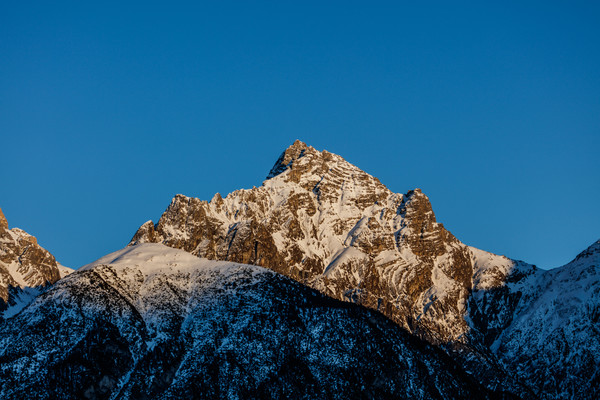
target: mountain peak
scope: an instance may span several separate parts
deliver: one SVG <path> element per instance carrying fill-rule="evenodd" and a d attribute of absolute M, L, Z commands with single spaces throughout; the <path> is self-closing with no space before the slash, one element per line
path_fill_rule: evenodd
<path fill-rule="evenodd" d="M 0 209 L 0 322 L 7 308 L 16 304 L 14 297 L 19 295 L 22 289 L 39 287 L 56 282 L 61 277 L 55 258 L 45 249 L 38 244 L 35 237 L 18 228 L 8 229 L 8 222 Z"/>
<path fill-rule="evenodd" d="M 305 149 L 310 146 L 298 139 L 297 138 L 294 142 L 288 149 L 294 148 L 298 148 Z"/>
<path fill-rule="evenodd" d="M 8 229 L 8 223 L 6 218 L 3 213 L 1 207 L 0 209 L 0 230 L 3 230 Z"/>
<path fill-rule="evenodd" d="M 564 354 L 556 350 L 568 347 L 595 354 L 600 345 L 588 339 L 595 337 L 591 323 L 598 320 L 598 308 L 574 301 L 569 315 L 579 315 L 581 338 L 565 334 L 537 342 L 535 327 L 524 326 L 512 331 L 512 324 L 517 323 L 534 302 L 554 296 L 553 287 L 558 284 L 565 294 L 572 286 L 585 296 L 592 296 L 595 268 L 581 274 L 573 268 L 566 268 L 557 283 L 546 288 L 549 275 L 525 264 L 468 247 L 451 234 L 436 218 L 429 197 L 416 187 L 405 194 L 393 193 L 376 178 L 339 156 L 324 150 L 320 151 L 298 140 L 282 153 L 261 186 L 233 192 L 224 197 L 217 195 L 209 202 L 177 195 L 157 223 L 148 222 L 139 229 L 130 244 L 160 243 L 189 252 L 195 256 L 214 260 L 257 265 L 284 275 L 334 298 L 359 304 L 378 311 L 405 329 L 434 344 L 451 346 L 449 351 L 464 367 L 482 377 L 482 382 L 494 388 L 501 384 L 508 391 L 530 397 L 529 389 L 497 368 L 496 358 L 511 364 L 536 392 L 542 375 L 545 382 L 554 382 L 554 376 L 580 376 L 584 369 L 572 358 L 539 358 L 538 354 Z M 561 307 L 568 303 L 548 302 L 553 308 L 539 318 L 536 326 L 549 326 L 547 317 L 562 323 Z M 563 379 L 554 393 L 584 392 L 588 389 L 573 379 Z M 600 242 L 590 247 L 578 264 L 597 265 Z M 537 364 L 521 366 L 519 356 L 523 352 Z M 521 336 L 509 332 L 520 332 L 531 338 L 525 347 Z M 575 286 L 560 283 L 563 277 Z M 503 347 L 519 350 L 504 353 Z M 579 279 L 585 275 L 591 277 L 584 282 Z"/>
<path fill-rule="evenodd" d="M 267 179 L 270 179 L 280 174 L 289 168 L 291 168 L 294 162 L 298 159 L 304 156 L 307 150 L 312 149 L 313 151 L 317 151 L 312 147 L 299 140 L 297 140 L 283 152 L 277 160 L 267 176 Z"/>

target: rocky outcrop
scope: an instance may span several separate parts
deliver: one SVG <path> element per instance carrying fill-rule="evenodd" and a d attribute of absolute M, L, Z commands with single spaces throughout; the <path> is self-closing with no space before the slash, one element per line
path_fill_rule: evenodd
<path fill-rule="evenodd" d="M 317 150 L 297 140 L 278 159 L 261 186 L 228 194 L 224 199 L 217 193 L 210 202 L 177 194 L 157 223 L 147 222 L 135 234 L 130 244 L 161 243 L 206 258 L 259 265 L 280 273 L 336 299 L 353 302 L 381 312 L 401 326 L 429 342 L 443 347 L 490 388 L 502 387 L 526 397 L 538 395 L 544 390 L 536 379 L 534 369 L 518 376 L 506 373 L 505 368 L 513 369 L 512 363 L 499 356 L 497 343 L 525 310 L 544 293 L 546 273 L 531 265 L 469 247 L 458 240 L 437 221 L 428 197 L 417 188 L 404 194 L 394 194 L 377 179 L 332 153 Z"/>
<path fill-rule="evenodd" d="M 326 151 L 320 152 L 297 140 L 279 158 L 261 187 L 233 192 L 224 199 L 218 194 L 208 202 L 178 194 L 156 225 L 149 221 L 141 227 L 132 239 L 132 243 L 159 242 L 206 258 L 258 265 L 271 269 L 317 289 L 334 298 L 352 301 L 380 311 L 401 325 L 435 343 L 459 340 L 469 330 L 463 318 L 465 300 L 471 287 L 472 268 L 468 249 L 437 222 L 428 199 L 418 188 L 404 195 L 392 193 L 377 179 L 345 161 L 339 156 Z M 444 281 L 443 292 L 433 283 Z"/>
<path fill-rule="evenodd" d="M 24 289 L 41 287 L 54 283 L 61 278 L 61 274 L 68 273 L 68 269 L 64 267 L 60 268 L 55 259 L 50 253 L 39 245 L 35 237 L 18 228 L 9 229 L 8 222 L 0 208 L 0 319 L 5 310 L 15 304 Z"/>

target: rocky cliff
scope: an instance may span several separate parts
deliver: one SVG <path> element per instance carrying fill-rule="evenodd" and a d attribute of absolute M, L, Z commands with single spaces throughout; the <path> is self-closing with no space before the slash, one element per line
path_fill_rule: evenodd
<path fill-rule="evenodd" d="M 392 193 L 375 178 L 347 162 L 339 156 L 326 151 L 320 152 L 298 140 L 281 155 L 261 187 L 236 191 L 223 198 L 218 194 L 209 202 L 177 194 L 156 225 L 149 221 L 138 230 L 131 243 L 158 242 L 207 258 L 259 265 L 283 274 L 337 299 L 349 300 L 380 311 L 401 325 L 438 344 L 459 339 L 469 330 L 463 316 L 473 274 L 469 249 L 437 222 L 428 199 L 418 188 L 404 195 Z"/>
<path fill-rule="evenodd" d="M 505 335 L 549 288 L 552 274 L 525 263 L 472 248 L 462 243 L 437 221 L 428 198 L 418 188 L 403 194 L 392 193 L 377 179 L 349 163 L 339 156 L 296 141 L 279 158 L 261 186 L 228 194 L 225 198 L 217 194 L 209 202 L 180 195 L 176 196 L 156 224 L 150 221 L 141 226 L 130 243 L 161 243 L 206 258 L 259 265 L 280 273 L 336 299 L 353 302 L 379 311 L 403 327 L 431 343 L 442 346 L 490 388 L 502 387 L 524 396 L 562 396 L 563 390 L 540 383 L 539 376 L 549 376 L 554 369 L 551 358 L 513 373 L 520 360 L 502 355 L 502 349 L 521 346 L 514 335 Z M 584 364 L 573 364 L 564 383 L 573 393 L 582 394 L 584 388 L 568 376 L 598 374 L 598 363 L 591 373 Z M 582 351 L 593 354 L 591 360 L 598 360 L 598 349 L 594 343 L 577 342 Z M 571 346 L 570 338 L 552 337 L 549 346 Z M 583 335 L 593 335 L 598 325 L 582 324 Z M 596 282 L 582 290 L 589 294 L 599 288 Z M 533 350 L 530 357 L 540 358 Z M 591 274 L 598 277 L 596 269 Z M 589 306 L 581 303 L 581 309 Z"/>
<path fill-rule="evenodd" d="M 0 320 L 6 311 L 11 313 L 23 307 L 22 302 L 31 298 L 38 293 L 36 289 L 55 282 L 70 272 L 70 269 L 60 266 L 52 255 L 38 244 L 35 237 L 18 228 L 9 229 L 8 222 L 0 208 Z M 16 310 L 8 310 L 15 306 Z"/>

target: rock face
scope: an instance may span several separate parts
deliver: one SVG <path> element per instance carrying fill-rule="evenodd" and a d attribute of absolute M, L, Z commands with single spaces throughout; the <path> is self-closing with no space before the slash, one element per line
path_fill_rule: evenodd
<path fill-rule="evenodd" d="M 375 178 L 349 163 L 339 156 L 296 141 L 279 158 L 261 186 L 233 192 L 223 198 L 217 193 L 210 202 L 177 194 L 156 225 L 149 220 L 135 234 L 130 244 L 161 243 L 209 259 L 258 265 L 278 272 L 336 299 L 357 303 L 380 312 L 411 332 L 433 344 L 442 346 L 491 389 L 501 387 L 523 396 L 560 397 L 563 389 L 538 381 L 552 370 L 552 359 L 532 364 L 515 375 L 517 359 L 500 354 L 518 336 L 506 335 L 536 300 L 546 293 L 552 273 L 539 270 L 534 266 L 469 247 L 458 240 L 437 221 L 428 198 L 418 188 L 402 195 L 393 193 Z M 572 375 L 593 376 L 584 365 L 576 364 L 562 384 L 578 396 L 584 393 Z M 598 348 L 579 341 L 581 351 L 591 353 L 591 359 L 598 361 Z M 583 336 L 596 334 L 597 325 L 583 323 Z M 571 338 L 554 338 L 554 346 L 572 346 Z M 587 296 L 598 288 L 597 282 L 583 289 Z M 597 364 L 592 373 L 599 375 Z"/>
<path fill-rule="evenodd" d="M 458 339 L 469 331 L 462 315 L 466 305 L 465 299 L 471 287 L 472 268 L 468 248 L 462 244 L 436 221 L 428 199 L 418 188 L 405 195 L 392 193 L 376 179 L 328 151 L 319 152 L 298 140 L 282 154 L 261 187 L 233 192 L 224 199 L 218 194 L 209 202 L 177 195 L 156 226 L 150 221 L 143 225 L 135 235 L 131 243 L 158 242 L 210 259 L 231 261 L 262 266 L 283 274 L 337 299 L 348 300 L 379 310 L 399 324 L 436 343 L 443 343 Z"/>
<path fill-rule="evenodd" d="M 11 307 L 20 307 L 17 303 L 36 294 L 35 289 L 55 282 L 70 271 L 64 267 L 60 268 L 55 259 L 48 251 L 38 245 L 36 238 L 17 228 L 9 229 L 8 222 L 0 208 L 0 318 Z"/>
<path fill-rule="evenodd" d="M 81 399 L 265 398 L 332 399 L 360 398 L 419 399 L 510 398 L 505 394 L 489 392 L 466 374 L 443 352 L 411 335 L 377 312 L 346 302 L 337 301 L 271 271 L 260 267 L 199 259 L 185 252 L 156 244 L 141 244 L 113 253 L 70 275 L 37 297 L 33 303 L 0 327 L 0 398 Z"/>

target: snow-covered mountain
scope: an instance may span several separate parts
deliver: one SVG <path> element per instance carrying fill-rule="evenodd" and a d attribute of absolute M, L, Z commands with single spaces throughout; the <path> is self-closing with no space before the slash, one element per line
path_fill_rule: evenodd
<path fill-rule="evenodd" d="M 535 283 L 526 281 L 507 282 L 514 293 L 521 293 L 527 300 L 519 302 L 511 324 L 506 327 L 492 344 L 492 348 L 505 364 L 510 366 L 512 372 L 527 380 L 543 394 L 554 394 L 554 398 L 600 398 L 600 239 L 565 266 L 538 274 Z"/>
<path fill-rule="evenodd" d="M 417 188 L 405 194 L 394 194 L 378 180 L 334 154 L 296 142 L 281 155 L 261 186 L 215 197 L 209 202 L 177 194 L 156 225 L 151 220 L 140 227 L 127 248 L 107 256 L 71 275 L 32 236 L 9 226 L 0 210 L 0 335 L 0 398 L 232 398 L 279 397 L 450 398 L 510 398 L 577 399 L 600 398 L 600 241 L 593 244 L 567 265 L 550 271 L 465 245 L 437 221 L 428 197 Z"/>
<path fill-rule="evenodd" d="M 139 244 L 110 254 L 59 281 L 41 294 L 20 313 L 0 324 L 0 398 L 72 399 L 277 398 L 328 398 L 335 399 L 358 398 L 417 399 L 510 398 L 500 393 L 492 393 L 477 383 L 440 350 L 416 338 L 377 312 L 346 302 L 335 300 L 281 275 L 260 267 L 200 259 L 185 252 L 157 244 Z"/>
<path fill-rule="evenodd" d="M 151 221 L 141 225 L 130 244 L 159 243 L 210 259 L 259 265 L 287 276 L 333 298 L 360 304 L 378 311 L 425 340 L 442 347 L 489 388 L 502 388 L 525 397 L 564 398 L 584 398 L 590 393 L 599 395 L 598 299 L 599 279 L 597 256 L 593 245 L 588 256 L 583 256 L 564 267 L 550 271 L 470 247 L 462 243 L 437 222 L 428 198 L 418 188 L 402 195 L 393 193 L 378 180 L 336 155 L 296 141 L 279 158 L 261 186 L 233 192 L 223 198 L 217 193 L 210 202 L 177 194 L 156 225 Z"/>
<path fill-rule="evenodd" d="M 9 229 L 8 222 L 0 208 L 0 319 L 14 315 L 19 311 L 39 293 L 42 287 L 55 282 L 72 271 L 71 269 L 58 264 L 52 255 L 38 244 L 35 237 L 18 228 Z"/>

